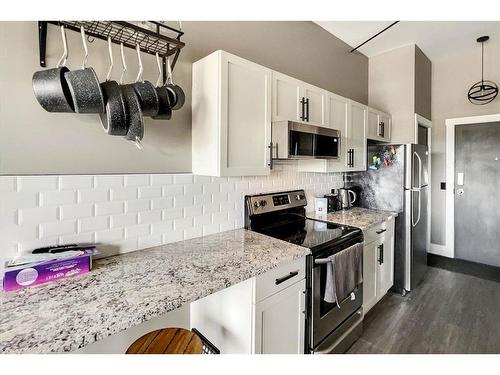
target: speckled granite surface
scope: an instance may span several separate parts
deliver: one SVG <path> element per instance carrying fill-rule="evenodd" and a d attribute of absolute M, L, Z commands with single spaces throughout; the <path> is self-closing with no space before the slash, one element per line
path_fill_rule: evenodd
<path fill-rule="evenodd" d="M 71 351 L 126 329 L 242 281 L 263 273 L 280 265 L 309 254 L 308 249 L 242 229 L 230 231 L 94 261 L 94 269 L 89 274 L 11 293 L 0 292 L 1 299 L 0 322 L 0 353 L 41 353 Z"/>
<path fill-rule="evenodd" d="M 313 219 L 337 223 L 357 227 L 363 230 L 367 230 L 371 227 L 391 218 L 397 216 L 397 213 L 392 212 L 367 209 L 358 207 L 354 207 L 349 210 L 340 211 L 329 213 L 325 215 L 316 214 L 315 212 L 309 212 L 306 216 Z"/>

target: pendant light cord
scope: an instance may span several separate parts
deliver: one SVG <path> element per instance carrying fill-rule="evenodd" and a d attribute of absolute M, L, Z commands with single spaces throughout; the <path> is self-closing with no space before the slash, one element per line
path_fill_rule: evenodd
<path fill-rule="evenodd" d="M 482 50 L 481 58 L 482 62 L 482 69 L 481 67 L 482 75 L 482 80 L 481 82 L 483 86 L 484 82 L 484 42 L 481 42 Z"/>

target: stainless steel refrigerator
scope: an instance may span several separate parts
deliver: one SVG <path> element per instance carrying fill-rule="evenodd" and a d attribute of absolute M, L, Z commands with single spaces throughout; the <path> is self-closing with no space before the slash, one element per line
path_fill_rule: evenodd
<path fill-rule="evenodd" d="M 394 290 L 404 294 L 414 289 L 422 279 L 427 269 L 428 231 L 428 217 L 427 204 L 429 196 L 428 147 L 424 145 L 414 144 L 402 145 L 368 145 L 367 160 L 368 168 L 366 172 L 355 173 L 352 178 L 352 182 L 360 186 L 362 190 L 360 201 L 361 207 L 398 212 L 396 220 Z"/>

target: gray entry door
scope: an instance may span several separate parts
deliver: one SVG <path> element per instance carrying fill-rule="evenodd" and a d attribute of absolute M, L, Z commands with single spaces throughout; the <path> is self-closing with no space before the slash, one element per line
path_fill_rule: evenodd
<path fill-rule="evenodd" d="M 455 127 L 455 208 L 454 212 L 455 226 L 455 257 L 467 260 L 500 267 L 500 122 L 470 125 L 460 125 Z"/>

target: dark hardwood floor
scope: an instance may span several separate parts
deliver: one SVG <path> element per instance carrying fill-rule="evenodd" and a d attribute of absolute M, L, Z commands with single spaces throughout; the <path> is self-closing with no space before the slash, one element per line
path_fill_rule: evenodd
<path fill-rule="evenodd" d="M 426 277 L 416 290 L 404 297 L 390 292 L 365 316 L 363 336 L 349 349 L 348 353 L 362 353 L 366 354 L 387 353 L 500 353 L 500 283 L 439 268 L 429 267 Z"/>

